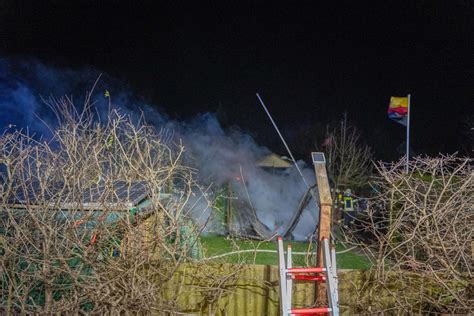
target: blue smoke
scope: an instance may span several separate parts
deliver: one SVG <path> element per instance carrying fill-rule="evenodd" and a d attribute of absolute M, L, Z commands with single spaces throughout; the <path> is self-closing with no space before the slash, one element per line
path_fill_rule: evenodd
<path fill-rule="evenodd" d="M 46 135 L 48 131 L 35 114 L 39 113 L 41 107 L 35 94 L 30 88 L 26 82 L 12 73 L 10 66 L 5 59 L 0 59 L 0 131 L 22 129 L 27 129 L 31 132 L 38 132 Z"/>
<path fill-rule="evenodd" d="M 90 67 L 83 67 L 79 70 L 59 68 L 44 64 L 34 59 L 25 60 L 4 58 L 0 57 L 0 132 L 18 130 L 27 130 L 31 134 L 47 138 L 51 137 L 50 128 L 54 128 L 57 124 L 55 116 L 47 104 L 47 100 L 52 96 L 57 97 L 67 96 L 72 98 L 79 111 L 83 106 L 87 90 L 94 88 L 92 99 L 94 103 L 94 108 L 98 117 L 104 117 L 107 113 L 109 106 L 109 99 L 104 96 L 105 91 L 109 91 L 114 108 L 119 108 L 122 113 L 127 114 L 134 118 L 138 119 L 142 113 L 146 116 L 148 122 L 157 126 L 162 126 L 168 119 L 153 108 L 141 101 L 130 92 L 130 88 L 124 83 L 117 80 Z"/>
<path fill-rule="evenodd" d="M 109 110 L 109 99 L 104 96 L 104 91 L 110 91 L 110 105 L 137 120 L 143 115 L 146 122 L 166 131 L 171 135 L 170 141 L 183 142 L 186 148 L 185 163 L 196 168 L 198 181 L 202 184 L 211 185 L 218 190 L 223 184 L 234 183 L 235 201 L 239 200 L 253 204 L 259 217 L 270 229 L 275 231 L 290 219 L 306 189 L 295 170 L 289 170 L 284 174 L 269 174 L 257 166 L 256 162 L 270 153 L 268 149 L 255 143 L 252 137 L 236 128 L 223 130 L 215 116 L 210 113 L 201 114 L 186 122 L 179 122 L 171 119 L 156 108 L 148 105 L 133 94 L 127 85 L 103 73 L 94 89 L 92 99 L 98 118 L 103 117 Z M 45 102 L 49 96 L 61 97 L 65 95 L 71 98 L 79 111 L 83 105 L 87 89 L 91 90 L 101 73 L 93 68 L 63 69 L 43 64 L 36 60 L 14 60 L 0 57 L 0 132 L 9 132 L 21 129 L 26 130 L 37 137 L 51 138 L 50 132 L 57 124 L 54 114 Z M 304 212 L 301 220 L 294 233 L 296 238 L 301 239 L 314 231 L 318 210 L 312 202 Z M 206 221 L 210 211 L 206 203 L 199 208 L 197 218 Z M 303 172 L 314 182 L 314 174 L 310 168 L 304 168 Z M 248 188 L 243 187 L 244 180 Z"/>

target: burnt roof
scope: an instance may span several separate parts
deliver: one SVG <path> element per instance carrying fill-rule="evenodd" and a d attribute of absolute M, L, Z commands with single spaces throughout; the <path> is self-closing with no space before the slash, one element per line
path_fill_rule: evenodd
<path fill-rule="evenodd" d="M 78 192 L 74 192 L 63 189 L 61 184 L 56 184 L 56 188 L 50 187 L 44 190 L 40 187 L 39 183 L 32 182 L 26 185 L 19 185 L 8 195 L 8 204 L 20 208 L 26 205 L 30 207 L 44 207 L 62 209 L 73 209 L 96 210 L 105 209 L 124 210 L 132 208 L 137 205 L 147 197 L 149 191 L 145 182 L 141 181 L 132 182 L 120 181 L 116 181 L 112 183 L 98 183 L 92 184 L 86 189 Z"/>

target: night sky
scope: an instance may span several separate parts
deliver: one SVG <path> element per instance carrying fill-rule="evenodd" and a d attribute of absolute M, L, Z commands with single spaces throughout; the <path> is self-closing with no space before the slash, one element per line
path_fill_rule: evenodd
<path fill-rule="evenodd" d="M 394 159 L 402 155 L 396 148 L 402 148 L 405 135 L 404 127 L 388 119 L 386 113 L 390 96 L 412 94 L 412 150 L 418 154 L 434 154 L 459 151 L 463 154 L 469 152 L 466 119 L 473 116 L 474 92 L 474 1 L 457 0 L 445 1 L 289 1 L 286 5 L 273 1 L 217 1 L 213 4 L 195 1 L 194 6 L 182 5 L 173 0 L 161 5 L 158 1 L 130 1 L 128 5 L 118 1 L 0 1 L 0 55 L 10 57 L 36 58 L 45 63 L 68 68 L 94 67 L 126 82 L 138 96 L 161 107 L 174 118 L 185 119 L 205 111 L 217 111 L 224 126 L 236 125 L 256 138 L 258 142 L 284 154 L 278 139 L 255 96 L 259 92 L 298 155 L 304 155 L 302 143 L 312 143 L 325 125 L 340 118 L 345 112 L 380 159 Z"/>

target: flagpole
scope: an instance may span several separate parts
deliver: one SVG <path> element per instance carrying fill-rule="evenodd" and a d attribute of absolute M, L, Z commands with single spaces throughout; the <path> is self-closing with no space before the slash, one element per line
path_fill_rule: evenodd
<path fill-rule="evenodd" d="M 409 154 L 410 128 L 410 108 L 411 94 L 408 94 L 408 109 L 407 120 L 406 139 L 406 172 L 408 175 L 409 169 Z"/>

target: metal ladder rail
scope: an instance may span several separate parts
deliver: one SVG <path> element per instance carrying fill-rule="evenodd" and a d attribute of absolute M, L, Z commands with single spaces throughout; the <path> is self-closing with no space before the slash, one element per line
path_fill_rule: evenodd
<path fill-rule="evenodd" d="M 282 314 L 286 316 L 285 313 L 288 309 L 287 302 L 288 301 L 287 296 L 288 295 L 287 288 L 287 284 L 286 280 L 287 276 L 285 262 L 284 252 L 283 245 L 283 241 L 281 237 L 278 237 L 278 260 L 280 287 L 280 302 Z M 290 296 L 290 300 L 291 302 L 291 298 Z"/>
<path fill-rule="evenodd" d="M 323 255 L 326 269 L 327 279 L 327 285 L 326 287 L 327 291 L 327 295 L 329 306 L 332 310 L 332 315 L 339 315 L 338 285 L 337 273 L 336 260 L 335 247 L 330 247 L 328 238 L 323 238 Z"/>
<path fill-rule="evenodd" d="M 292 268 L 292 256 L 291 245 L 288 246 L 287 259 L 285 268 L 285 258 L 282 238 L 278 237 L 279 272 L 280 278 L 280 297 L 282 316 L 295 315 L 316 314 L 329 313 L 332 315 L 338 316 L 339 312 L 336 262 L 335 247 L 329 247 L 329 240 L 323 239 L 323 258 L 325 267 L 297 268 Z M 292 309 L 292 284 L 293 280 L 309 280 L 313 281 L 326 282 L 327 292 L 329 307 L 304 308 Z M 324 273 L 326 276 L 314 275 L 306 275 L 303 273 Z"/>

